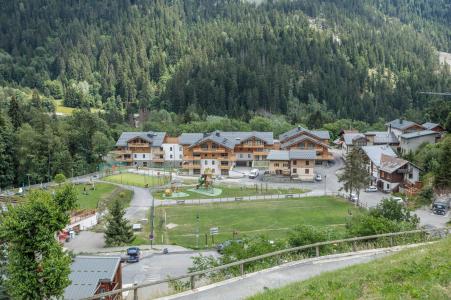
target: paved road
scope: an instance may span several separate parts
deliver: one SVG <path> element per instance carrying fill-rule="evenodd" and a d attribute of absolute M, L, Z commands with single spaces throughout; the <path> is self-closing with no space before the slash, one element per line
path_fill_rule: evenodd
<path fill-rule="evenodd" d="M 395 248 L 369 250 L 329 256 L 316 259 L 310 259 L 305 261 L 289 263 L 284 265 L 259 272 L 246 275 L 247 276 L 232 279 L 216 284 L 200 288 L 196 290 L 162 298 L 160 300 L 178 299 L 179 300 L 207 300 L 211 299 L 220 300 L 229 300 L 244 299 L 257 293 L 262 292 L 266 289 L 278 288 L 293 282 L 305 280 L 315 276 L 323 272 L 339 269 L 353 265 L 367 262 L 387 255 L 394 252 L 399 251 L 405 247 L 393 247 Z"/>

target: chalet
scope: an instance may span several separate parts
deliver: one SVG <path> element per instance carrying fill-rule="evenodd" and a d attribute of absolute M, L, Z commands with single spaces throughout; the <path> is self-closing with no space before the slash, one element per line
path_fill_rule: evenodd
<path fill-rule="evenodd" d="M 420 169 L 411 163 L 403 159 L 383 154 L 382 154 L 380 159 L 379 178 L 377 182 L 377 187 L 382 190 L 386 192 L 397 192 L 406 187 L 417 186 L 420 182 Z"/>
<path fill-rule="evenodd" d="M 422 144 L 427 143 L 436 143 L 437 139 L 441 134 L 431 130 L 423 130 L 414 132 L 406 133 L 399 136 L 400 144 L 399 146 L 401 153 L 406 154 L 411 152 L 415 152 Z"/>
<path fill-rule="evenodd" d="M 121 258 L 117 256 L 76 256 L 71 266 L 71 272 L 69 276 L 71 283 L 65 290 L 63 298 L 67 300 L 76 300 L 91 297 L 101 293 L 117 290 L 122 288 Z M 109 300 L 122 299 L 121 292 L 116 295 L 103 298 L 101 299 Z"/>
<path fill-rule="evenodd" d="M 440 124 L 436 123 L 427 122 L 421 125 L 427 130 L 431 130 L 436 132 L 440 132 L 440 133 L 445 131 L 445 130 Z"/>
<path fill-rule="evenodd" d="M 290 150 L 271 150 L 267 158 L 269 162 L 269 173 L 275 175 L 283 175 L 287 176 L 304 181 L 310 181 L 314 180 L 314 172 L 315 160 L 317 155 L 315 150 L 305 150 L 294 149 Z"/>
<path fill-rule="evenodd" d="M 373 145 L 371 146 L 365 146 L 361 147 L 361 151 L 363 152 L 366 157 L 368 162 L 367 169 L 371 177 L 370 185 L 376 185 L 379 179 L 380 174 L 381 160 L 382 155 L 394 157 L 397 157 L 396 153 L 394 152 L 392 148 L 386 145 Z"/>
<path fill-rule="evenodd" d="M 116 143 L 116 149 L 112 152 L 114 156 L 115 161 L 125 163 L 126 165 L 130 165 L 143 167 L 158 166 L 162 166 L 165 160 L 164 157 L 164 151 L 162 146 L 166 137 L 166 132 L 123 132 Z"/>
<path fill-rule="evenodd" d="M 202 174 L 206 167 L 213 171 L 213 174 L 220 175 L 228 175 L 231 168 L 235 166 L 245 166 L 249 167 L 254 166 L 256 162 L 265 161 L 267 156 L 274 146 L 273 134 L 270 132 L 228 132 L 217 131 L 210 133 L 183 133 L 179 138 L 179 143 L 183 150 L 183 156 L 182 169 L 189 174 Z"/>
<path fill-rule="evenodd" d="M 344 157 L 355 148 L 359 148 L 367 145 L 367 140 L 365 135 L 361 133 L 354 132 L 352 133 L 344 133 L 342 136 L 343 141 L 342 146 L 342 153 L 343 157 Z"/>
<path fill-rule="evenodd" d="M 280 149 L 285 150 L 291 150 L 295 149 L 304 150 L 314 150 L 316 153 L 316 157 L 315 161 L 319 164 L 333 160 L 333 155 L 329 151 L 329 144 L 330 136 L 328 131 L 313 130 L 309 130 L 300 126 L 299 126 L 289 131 L 284 133 L 279 136 Z"/>
<path fill-rule="evenodd" d="M 420 125 L 414 122 L 402 119 L 396 119 L 394 120 L 386 123 L 387 131 L 389 133 L 393 133 L 399 140 L 399 137 L 403 134 L 405 134 L 424 130 L 423 126 Z"/>
<path fill-rule="evenodd" d="M 393 147 L 396 148 L 399 146 L 399 141 L 395 134 L 393 132 L 381 131 L 369 131 L 364 134 L 366 135 L 365 136 L 367 141 L 367 145 L 388 145 Z"/>

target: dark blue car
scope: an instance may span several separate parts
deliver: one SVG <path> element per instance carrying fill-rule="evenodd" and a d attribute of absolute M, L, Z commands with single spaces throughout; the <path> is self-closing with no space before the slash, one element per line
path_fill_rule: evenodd
<path fill-rule="evenodd" d="M 139 262 L 140 258 L 140 249 L 137 247 L 132 247 L 127 249 L 127 262 L 130 263 Z"/>

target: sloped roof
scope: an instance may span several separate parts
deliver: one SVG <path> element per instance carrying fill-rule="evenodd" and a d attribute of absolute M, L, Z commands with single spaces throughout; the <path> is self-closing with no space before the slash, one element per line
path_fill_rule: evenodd
<path fill-rule="evenodd" d="M 221 135 L 219 131 L 215 131 L 205 136 L 196 142 L 190 145 L 190 148 L 200 144 L 206 141 L 211 141 L 217 144 L 230 149 L 233 149 L 235 145 L 234 141 L 227 138 Z"/>
<path fill-rule="evenodd" d="M 316 159 L 316 151 L 314 150 L 308 150 L 294 149 L 292 150 L 271 150 L 267 156 L 267 160 L 276 160 L 285 161 L 297 159 L 301 159 L 312 160 Z"/>
<path fill-rule="evenodd" d="M 382 154 L 380 159 L 381 161 L 380 170 L 390 173 L 394 172 L 405 165 L 409 163 L 408 161 L 403 159 Z"/>
<path fill-rule="evenodd" d="M 151 143 L 153 147 L 154 146 L 158 147 L 162 145 L 164 138 L 166 134 L 165 132 L 154 132 L 148 131 L 150 132 L 123 132 L 116 143 L 116 146 L 127 146 L 128 141 L 138 137 Z"/>
<path fill-rule="evenodd" d="M 358 139 L 365 138 L 366 138 L 364 134 L 360 133 L 345 133 L 344 135 L 343 133 L 343 138 L 346 145 L 353 145 L 354 141 Z"/>
<path fill-rule="evenodd" d="M 389 133 L 385 131 L 370 131 L 365 133 L 366 136 L 374 136 L 373 144 L 395 144 L 399 143 L 399 142 L 395 134 L 392 132 Z"/>
<path fill-rule="evenodd" d="M 425 129 L 430 130 L 438 126 L 439 126 L 441 125 L 437 123 L 427 122 L 421 125 L 425 128 Z"/>
<path fill-rule="evenodd" d="M 231 146 L 232 143 L 233 147 L 249 139 L 254 137 L 263 141 L 269 145 L 274 145 L 273 132 L 261 132 L 257 131 L 247 132 L 231 132 L 219 131 L 215 131 L 207 134 L 199 133 L 184 133 L 180 135 L 179 139 L 179 143 L 185 145 L 192 145 L 197 144 L 206 138 L 215 135 L 213 136 L 224 138 L 228 140 L 227 146 Z M 216 142 L 220 141 L 215 137 Z"/>
<path fill-rule="evenodd" d="M 179 143 L 183 145 L 190 145 L 195 143 L 198 141 L 203 138 L 203 133 L 182 133 L 179 137 Z"/>
<path fill-rule="evenodd" d="M 397 157 L 396 153 L 394 152 L 392 148 L 386 145 L 374 145 L 372 146 L 365 146 L 361 147 L 361 148 L 371 161 L 378 167 L 380 167 L 381 161 L 381 157 L 383 154 L 389 156 L 393 157 Z"/>
<path fill-rule="evenodd" d="M 279 140 L 282 141 L 283 141 L 293 136 L 302 131 L 308 132 L 309 133 L 319 138 L 320 139 L 330 139 L 330 136 L 328 131 L 314 130 L 309 130 L 309 129 L 298 126 L 280 135 L 279 136 Z"/>
<path fill-rule="evenodd" d="M 422 126 L 412 121 L 411 121 L 399 119 L 395 119 L 385 124 L 387 127 L 391 125 L 391 128 L 402 130 L 406 129 L 414 125 Z"/>
<path fill-rule="evenodd" d="M 399 136 L 404 139 L 409 139 L 421 137 L 429 135 L 437 135 L 437 132 L 429 130 L 421 130 L 423 131 L 419 131 L 403 134 Z"/>
<path fill-rule="evenodd" d="M 313 143 L 321 145 L 325 147 L 327 147 L 329 146 L 325 144 L 319 140 L 309 137 L 311 136 L 304 135 L 300 135 L 302 136 L 297 137 L 286 142 L 281 144 L 281 148 L 286 148 L 291 146 L 292 145 L 303 141 L 306 140 L 313 142 Z"/>
<path fill-rule="evenodd" d="M 120 264 L 120 257 L 116 256 L 76 256 L 71 266 L 71 272 L 69 275 L 69 280 L 71 280 L 71 284 L 64 290 L 64 299 L 70 300 L 81 299 L 93 296 L 95 292 L 100 280 L 104 279 L 113 280 L 117 269 Z"/>

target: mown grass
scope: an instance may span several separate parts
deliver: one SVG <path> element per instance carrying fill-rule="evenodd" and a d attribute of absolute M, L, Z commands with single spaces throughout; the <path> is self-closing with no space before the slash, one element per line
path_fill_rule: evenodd
<path fill-rule="evenodd" d="M 130 173 L 121 173 L 123 174 L 118 174 L 105 177 L 103 180 L 111 182 L 120 184 L 136 186 L 141 187 L 145 187 L 147 184 L 149 187 L 163 185 L 168 183 L 168 176 L 152 176 Z"/>
<path fill-rule="evenodd" d="M 112 196 L 113 192 L 119 189 L 119 188 L 111 184 L 103 183 L 96 183 L 93 190 L 91 185 L 87 185 L 81 184 L 75 186 L 78 192 L 78 209 L 96 209 L 100 200 L 108 198 Z"/>
<path fill-rule="evenodd" d="M 433 299 L 437 300 L 446 299 L 451 299 L 451 237 L 437 243 L 419 248 L 411 249 L 365 264 L 349 267 L 345 269 L 322 274 L 306 281 L 298 282 L 279 289 L 270 290 L 249 298 L 251 300 L 306 299 Z"/>
<path fill-rule="evenodd" d="M 205 248 L 205 234 L 209 234 L 210 227 L 219 227 L 219 235 L 215 236 L 215 243 L 234 238 L 233 232 L 237 232 L 236 238 L 265 234 L 270 239 L 286 238 L 288 232 L 298 224 L 304 224 L 323 227 L 328 226 L 333 226 L 339 231 L 345 231 L 344 226 L 348 215 L 348 211 L 355 212 L 354 207 L 345 201 L 331 196 L 324 196 L 320 197 L 308 197 L 297 199 L 269 200 L 259 201 L 245 201 L 196 205 L 185 205 L 158 207 L 155 212 L 156 218 L 155 222 L 156 230 L 155 240 L 161 244 L 161 234 L 165 244 L 175 244 L 192 248 L 196 247 L 197 216 L 199 216 L 199 248 Z M 165 228 L 167 224 L 176 224 L 175 228 L 169 229 Z M 212 246 L 210 238 L 208 235 L 208 244 Z"/>
<path fill-rule="evenodd" d="M 154 192 L 153 195 L 155 199 L 164 200 L 172 200 L 197 199 L 225 198 L 238 197 L 243 197 L 259 195 L 265 195 L 288 194 L 300 194 L 309 191 L 304 189 L 298 188 L 270 188 L 266 189 L 259 186 L 255 187 L 243 186 L 232 186 L 220 185 L 214 184 L 214 188 L 222 189 L 222 193 L 217 196 L 212 196 L 190 191 L 188 190 L 196 187 L 189 187 L 181 188 L 176 191 L 183 192 L 189 194 L 186 197 L 168 198 L 163 197 L 164 192 L 162 191 Z"/>
<path fill-rule="evenodd" d="M 76 108 L 68 107 L 64 106 L 63 100 L 54 100 L 55 108 L 56 113 L 58 113 L 66 115 L 72 115 L 72 114 Z M 95 108 L 91 108 L 90 111 L 94 113 L 97 112 L 102 111 L 101 109 Z"/>

